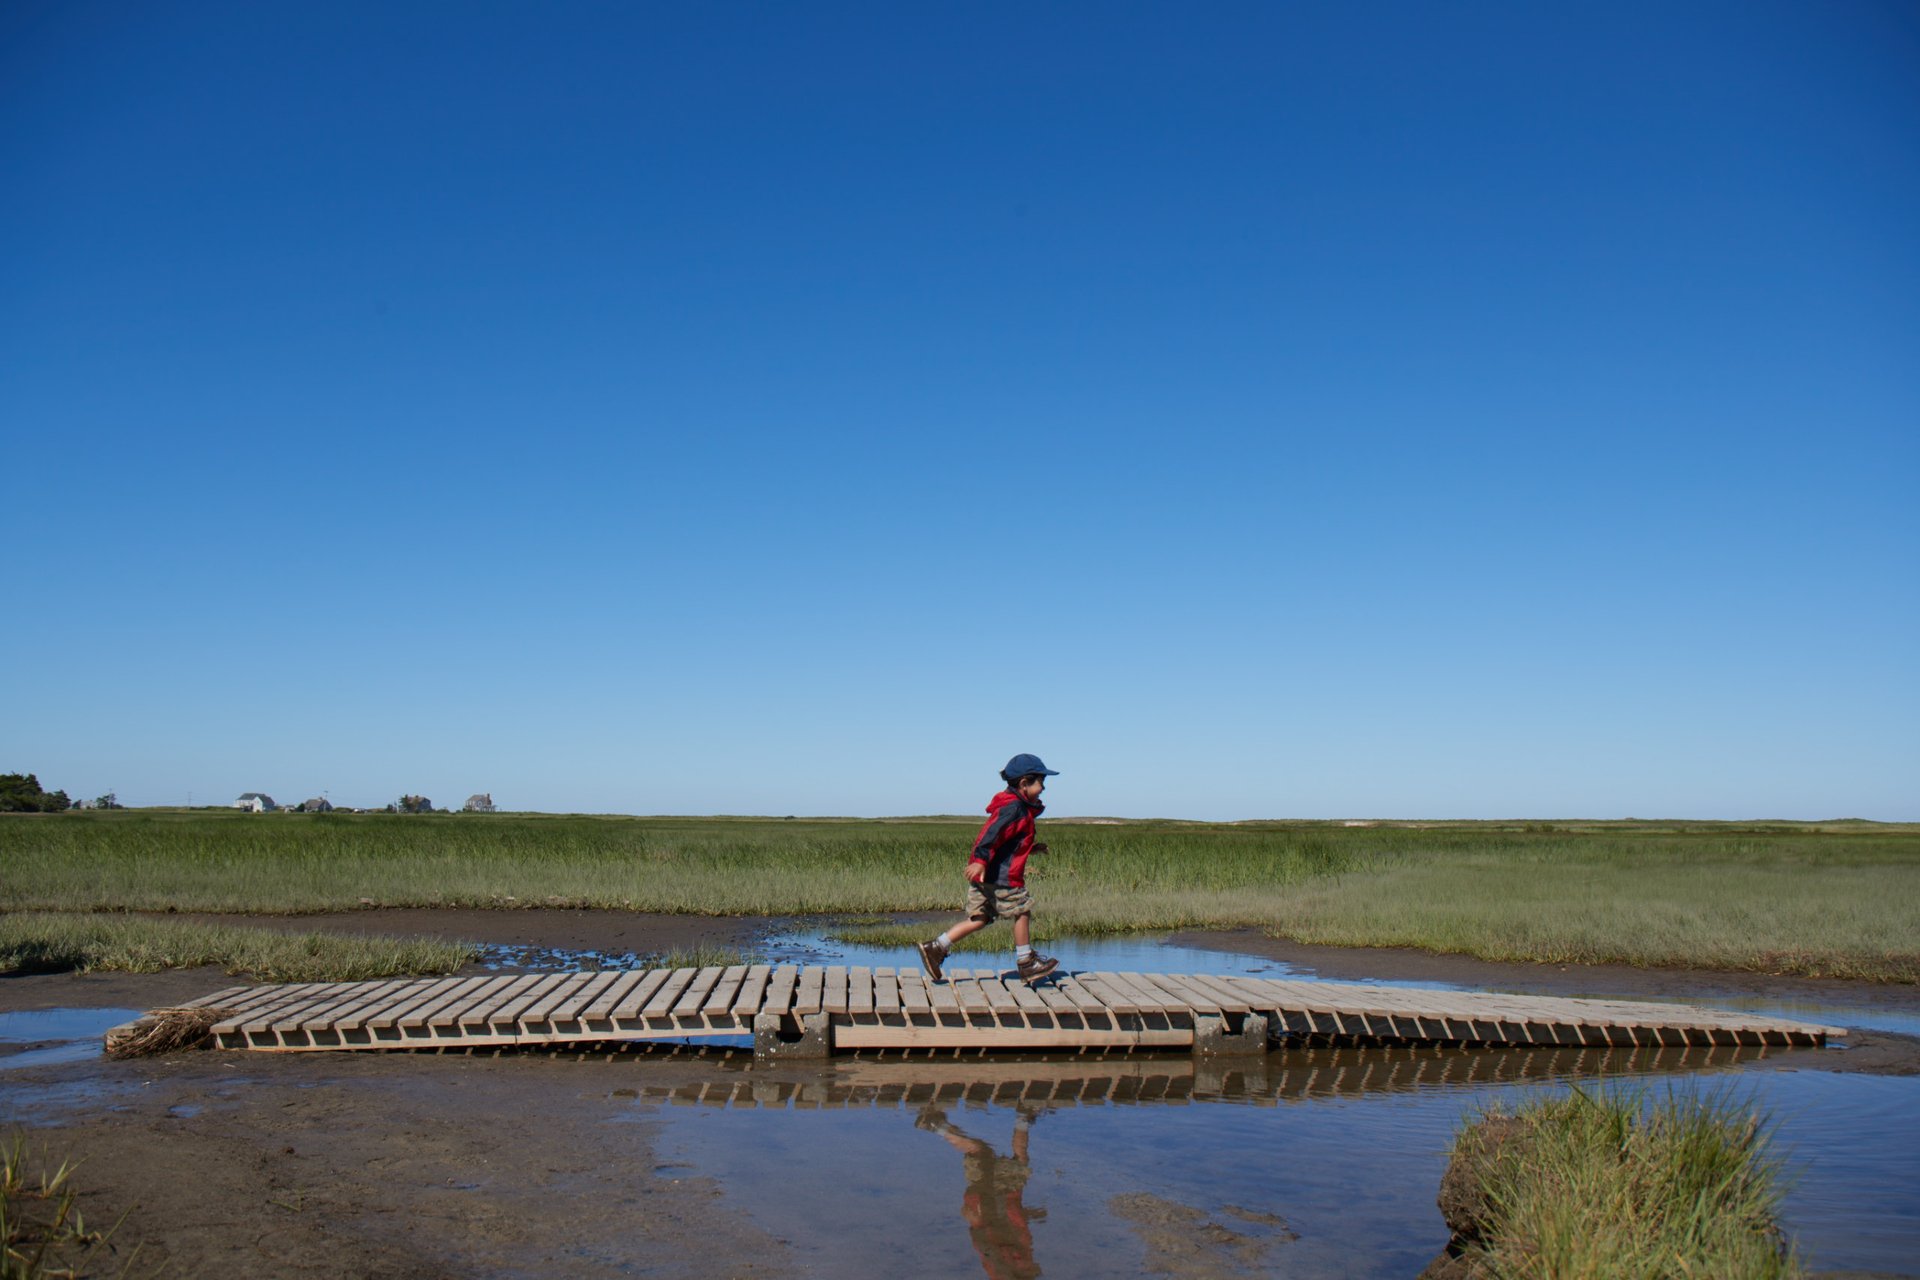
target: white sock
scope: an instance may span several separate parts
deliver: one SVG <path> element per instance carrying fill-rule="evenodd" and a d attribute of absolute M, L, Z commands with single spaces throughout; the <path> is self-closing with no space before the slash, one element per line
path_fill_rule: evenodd
<path fill-rule="evenodd" d="M 1022 945 L 1016 947 L 1016 961 L 1022 961 L 1028 959 L 1034 954 L 1034 948 L 1030 945 Z"/>
<path fill-rule="evenodd" d="M 937 951 L 945 952 L 950 951 L 953 941 L 949 934 L 944 932 L 932 941 L 932 945 Z"/>

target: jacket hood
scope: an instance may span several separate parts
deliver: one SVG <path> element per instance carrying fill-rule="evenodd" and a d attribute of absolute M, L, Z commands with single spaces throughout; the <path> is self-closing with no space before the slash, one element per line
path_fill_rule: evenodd
<path fill-rule="evenodd" d="M 1030 812 L 1037 816 L 1045 811 L 1044 801 L 1022 802 L 1015 791 L 1008 789 L 995 794 L 988 803 L 986 811 L 989 816 L 997 814 L 1010 803 L 1026 803 Z"/>

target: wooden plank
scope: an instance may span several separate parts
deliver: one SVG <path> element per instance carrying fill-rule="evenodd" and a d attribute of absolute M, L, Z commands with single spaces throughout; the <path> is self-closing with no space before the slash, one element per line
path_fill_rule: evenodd
<path fill-rule="evenodd" d="M 968 1015 L 993 1013 L 994 1007 L 984 988 L 985 982 L 998 980 L 984 978 L 973 971 L 963 971 L 947 984 L 961 1010 Z"/>
<path fill-rule="evenodd" d="M 385 990 L 378 991 L 358 1005 L 342 1012 L 334 1021 L 335 1029 L 345 1031 L 362 1029 L 374 1018 L 394 1009 L 408 1007 L 442 989 L 445 979 L 416 978 L 402 981 Z"/>
<path fill-rule="evenodd" d="M 1018 1017 L 1018 1005 L 1006 985 L 1007 980 L 997 975 L 980 979 L 979 984 L 995 1016 L 999 1018 Z"/>
<path fill-rule="evenodd" d="M 1159 1014 L 1184 1010 L 1184 1005 L 1179 1003 L 1170 1005 L 1163 994 L 1134 982 L 1135 974 L 1103 973 L 1097 976 L 1102 987 L 1121 996 L 1135 1012 Z"/>
<path fill-rule="evenodd" d="M 1193 1036 L 1190 1028 L 1171 1028 L 1155 1030 L 1094 1030 L 1079 1028 L 1007 1026 L 913 1025 L 865 1023 L 835 1027 L 835 1043 L 848 1048 L 961 1048 L 1042 1050 L 1099 1047 L 1126 1048 L 1174 1048 L 1192 1045 Z"/>
<path fill-rule="evenodd" d="M 902 996 L 900 979 L 893 968 L 881 967 L 874 972 L 874 1011 L 881 1016 L 897 1014 L 901 1011 Z"/>
<path fill-rule="evenodd" d="M 1013 998 L 1021 1013 L 1031 1025 L 1052 1025 L 1054 1021 L 1051 1008 L 1034 989 L 1024 982 L 1014 980 L 1006 983 L 1006 988 Z"/>
<path fill-rule="evenodd" d="M 847 968 L 843 966 L 829 966 L 826 970 L 823 997 L 823 1007 L 829 1013 L 848 1013 L 849 979 Z"/>
<path fill-rule="evenodd" d="M 1051 990 L 1063 996 L 1075 1006 L 1083 1015 L 1112 1017 L 1113 1011 L 1092 992 L 1087 989 L 1076 976 L 1049 984 Z"/>
<path fill-rule="evenodd" d="M 1211 975 L 1189 975 L 1189 981 L 1194 986 L 1207 991 L 1220 1001 L 1220 1007 L 1223 1012 L 1250 1014 L 1253 1010 L 1253 1004 L 1248 994 L 1237 990 L 1226 982 Z"/>
<path fill-rule="evenodd" d="M 677 1019 L 698 1017 L 705 1002 L 719 982 L 725 970 L 725 966 L 702 966 L 671 1008 L 671 1016 Z"/>
<path fill-rule="evenodd" d="M 538 974 L 522 974 L 508 977 L 501 986 L 490 986 L 479 992 L 468 993 L 465 997 L 448 1003 L 426 1021 L 429 1028 L 456 1027 L 462 1025 L 474 1015 L 482 1015 L 505 999 L 511 998 L 539 984 L 545 976 Z"/>
<path fill-rule="evenodd" d="M 251 1002 L 270 997 L 273 988 L 269 986 L 251 985 L 241 985 L 223 989 L 205 997 L 174 1007 L 183 1008 L 229 1008 L 237 1013 Z"/>
<path fill-rule="evenodd" d="M 680 968 L 668 971 L 667 979 L 655 990 L 653 995 L 639 1012 L 638 1016 L 649 1019 L 666 1017 L 689 984 L 697 977 L 699 969 Z"/>
<path fill-rule="evenodd" d="M 387 984 L 381 982 L 369 981 L 349 984 L 336 984 L 312 1001 L 283 1012 L 272 1019 L 272 1029 L 276 1031 L 297 1029 L 309 1019 L 322 1026 L 331 1013 L 350 1009 L 374 990 Z"/>
<path fill-rule="evenodd" d="M 791 1011 L 796 1015 L 814 1014 L 823 1011 L 825 974 L 823 969 L 809 967 L 802 972 Z"/>
<path fill-rule="evenodd" d="M 865 1014 L 874 1012 L 874 974 L 868 967 L 854 966 L 848 971 L 848 1012 L 854 1014 Z"/>
<path fill-rule="evenodd" d="M 216 1033 L 229 1030 L 238 1031 L 257 1024 L 257 1029 L 264 1030 L 271 1022 L 276 1013 L 311 1001 L 317 991 L 330 985 L 318 983 L 290 984 L 279 988 L 271 998 L 253 1003 L 243 1011 L 213 1027 Z"/>
<path fill-rule="evenodd" d="M 903 971 L 897 977 L 900 1002 L 903 1012 L 909 1016 L 932 1013 L 932 1005 L 928 984 L 923 972 Z"/>
<path fill-rule="evenodd" d="M 937 1016 L 962 1016 L 962 1009 L 951 982 L 944 981 L 940 983 L 931 983 L 927 985 L 926 991 L 931 1013 Z"/>
<path fill-rule="evenodd" d="M 707 1017 L 730 1016 L 731 1007 L 746 976 L 748 967 L 744 965 L 726 966 L 722 971 L 719 979 L 701 1007 L 701 1013 Z"/>
<path fill-rule="evenodd" d="M 416 1010 L 432 1007 L 451 998 L 456 991 L 479 980 L 471 978 L 445 978 L 423 982 L 418 990 L 404 994 L 378 1008 L 366 1010 L 354 1016 L 355 1026 L 374 1031 L 394 1028 L 403 1016 Z"/>
<path fill-rule="evenodd" d="M 1105 973 L 1085 973 L 1076 975 L 1075 981 L 1078 988 L 1088 993 L 1113 1014 L 1136 1015 L 1144 1012 L 1140 997 L 1129 988 L 1109 984 Z"/>
<path fill-rule="evenodd" d="M 537 997 L 533 998 L 515 1014 L 514 1020 L 524 1024 L 549 1022 L 553 1012 L 593 979 L 594 975 L 586 973 L 570 973 L 563 976 L 563 980 L 542 990 Z"/>
<path fill-rule="evenodd" d="M 500 1002 L 473 1010 L 461 1019 L 461 1024 L 502 1025 L 516 1021 L 519 1015 L 564 982 L 571 975 L 561 974 L 544 974 L 540 981 L 529 987 L 514 991 Z"/>
<path fill-rule="evenodd" d="M 678 970 L 661 968 L 644 971 L 637 982 L 622 992 L 612 992 L 587 1008 L 586 1017 L 595 1020 L 624 1021 L 639 1017 L 644 1009 Z"/>
<path fill-rule="evenodd" d="M 1159 995 L 1168 1011 L 1195 1014 L 1216 1014 L 1221 1011 L 1216 997 L 1194 985 L 1187 975 L 1163 975 L 1129 974 L 1127 980 L 1143 991 Z"/>
<path fill-rule="evenodd" d="M 274 1009 L 263 1009 L 248 1019 L 245 1031 L 268 1031 L 277 1027 L 294 1027 L 303 1016 L 339 1005 L 344 995 L 363 990 L 363 986 L 378 986 L 378 983 L 315 983 L 303 1000 L 294 1000 Z"/>
<path fill-rule="evenodd" d="M 585 981 L 575 988 L 568 998 L 544 1015 L 549 1022 L 572 1022 L 578 1020 L 582 1012 L 618 983 L 626 974 L 620 971 L 611 970 L 587 975 Z"/>
<path fill-rule="evenodd" d="M 792 1005 L 799 982 L 799 970 L 793 966 L 782 965 L 774 969 L 770 976 L 766 992 L 759 1011 L 779 1015 L 787 1014 Z"/>
<path fill-rule="evenodd" d="M 450 982 L 441 990 L 402 1007 L 393 1008 L 376 1014 L 367 1020 L 367 1026 L 374 1031 L 393 1028 L 407 1029 L 429 1025 L 432 1017 L 466 998 L 477 989 L 502 985 L 513 980 L 510 976 L 495 975 L 476 979 L 457 979 Z"/>
<path fill-rule="evenodd" d="M 750 1021 L 759 1012 L 766 995 L 772 973 L 771 966 L 763 964 L 749 966 L 734 1000 L 731 1011 L 738 1018 Z"/>

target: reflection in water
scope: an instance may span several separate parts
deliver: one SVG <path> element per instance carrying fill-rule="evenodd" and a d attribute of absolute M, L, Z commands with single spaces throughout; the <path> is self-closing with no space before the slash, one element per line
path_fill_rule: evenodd
<path fill-rule="evenodd" d="M 1045 1218 L 1045 1209 L 1027 1207 L 1023 1200 L 1030 1173 L 1030 1133 L 1036 1112 L 1024 1104 L 1018 1107 L 1011 1142 L 1011 1156 L 1002 1157 L 989 1145 L 952 1124 L 943 1110 L 932 1106 L 921 1111 L 915 1126 L 939 1134 L 960 1153 L 965 1177 L 962 1211 L 976 1255 L 990 1280 L 1029 1280 L 1042 1274 L 1034 1259 L 1031 1221 Z"/>
<path fill-rule="evenodd" d="M 665 1123 L 662 1151 L 708 1177 L 785 1248 L 797 1275 L 874 1274 L 876 1259 L 909 1257 L 918 1275 L 1048 1276 L 1048 1280 L 1147 1273 L 1198 1280 L 1253 1276 L 1407 1277 L 1431 1262 L 1447 1238 L 1434 1200 L 1454 1131 L 1474 1110 L 1536 1090 L 1559 1091 L 1571 1081 L 1661 1077 L 1655 1090 L 1713 1088 L 1702 1076 L 1740 1071 L 1738 1090 L 1775 1121 L 1791 1174 L 1784 1223 L 1805 1258 L 1819 1266 L 1909 1272 L 1918 1231 L 1911 1188 L 1920 1177 L 1907 1123 L 1920 1081 L 1804 1070 L 1810 1055 L 1757 1047 L 1597 1047 L 1547 1050 L 1365 1049 L 1301 1048 L 1243 1060 L 1170 1055 L 1033 1056 L 886 1054 L 810 1063 L 755 1063 L 747 1053 L 705 1055 L 704 1071 L 620 1071 L 616 1116 Z M 1775 1060 L 1800 1069 L 1743 1071 Z"/>
<path fill-rule="evenodd" d="M 1780 1051 L 1750 1046 L 1601 1047 L 1506 1050 L 1407 1046 L 1363 1049 L 1305 1048 L 1245 1059 L 1136 1055 L 1036 1058 L 993 1057 L 937 1058 L 898 1056 L 841 1059 L 820 1069 L 746 1067 L 697 1082 L 638 1087 L 640 1097 L 686 1105 L 799 1108 L 984 1105 L 1026 1107 L 1153 1103 L 1232 1102 L 1254 1105 L 1420 1089 L 1481 1086 L 1587 1077 L 1699 1072 L 1737 1067 Z"/>

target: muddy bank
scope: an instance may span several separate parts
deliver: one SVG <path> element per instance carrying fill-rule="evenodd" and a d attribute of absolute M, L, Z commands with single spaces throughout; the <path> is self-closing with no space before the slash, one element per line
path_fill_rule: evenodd
<path fill-rule="evenodd" d="M 658 1125 L 636 1101 L 631 1076 L 546 1055 L 440 1056 L 429 1065 L 414 1055 L 285 1055 L 266 1060 L 205 1051 L 136 1063 L 96 1062 L 52 1072 L 10 1071 L 6 1123 L 29 1126 L 29 1142 L 81 1163 L 79 1208 L 91 1224 L 126 1218 L 114 1238 L 117 1264 L 138 1244 L 135 1276 L 160 1270 L 200 1276 L 323 1275 L 422 1277 L 455 1274 L 626 1275 L 643 1259 L 650 1275 L 786 1275 L 780 1246 L 720 1203 L 721 1188 L 656 1161 L 651 1140 Z M 648 1080 L 711 1074 L 708 1061 L 646 1062 Z"/>

